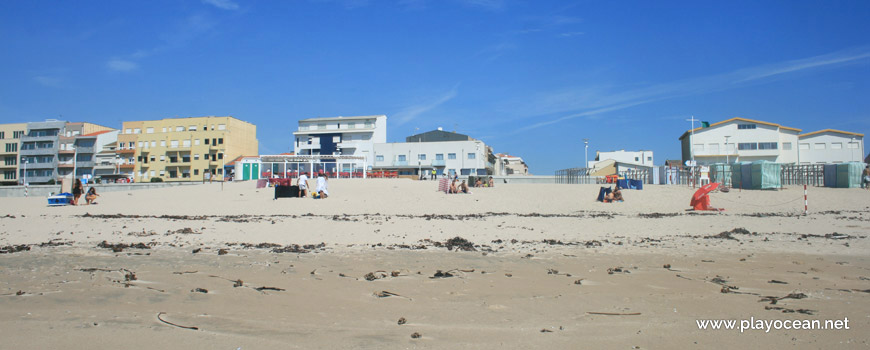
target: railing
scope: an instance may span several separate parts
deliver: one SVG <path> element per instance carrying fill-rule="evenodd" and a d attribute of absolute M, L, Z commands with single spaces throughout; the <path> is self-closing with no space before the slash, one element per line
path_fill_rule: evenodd
<path fill-rule="evenodd" d="M 432 160 L 431 163 L 432 166 L 444 166 L 446 165 L 446 161 L 444 160 L 439 160 L 435 159 L 437 160 Z"/>
<path fill-rule="evenodd" d="M 571 168 L 569 169 L 557 170 L 555 174 L 555 181 L 559 184 L 599 184 L 604 183 L 605 179 L 601 176 L 594 176 L 588 175 L 591 169 L 587 168 Z"/>
<path fill-rule="evenodd" d="M 824 164 L 806 164 L 804 165 L 782 165 L 781 174 L 781 183 L 783 186 L 788 185 L 801 185 L 824 186 Z"/>
<path fill-rule="evenodd" d="M 398 160 L 393 162 L 393 166 L 406 166 L 408 165 L 408 161 L 400 161 Z"/>

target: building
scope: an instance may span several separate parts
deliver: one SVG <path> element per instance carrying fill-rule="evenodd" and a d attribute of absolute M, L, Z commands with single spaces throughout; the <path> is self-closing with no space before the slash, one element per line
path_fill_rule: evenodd
<path fill-rule="evenodd" d="M 79 175 L 91 174 L 93 167 L 93 155 L 97 147 L 96 143 L 97 137 L 81 137 L 87 134 L 94 134 L 115 129 L 91 123 L 72 123 L 64 121 L 50 119 L 43 122 L 28 122 L 26 134 L 22 136 L 20 143 L 20 153 L 26 164 L 26 172 L 27 182 L 31 184 L 46 184 L 53 183 L 61 177 L 68 177 L 72 179 L 74 168 Z M 82 172 L 78 171 L 78 159 L 82 159 Z M 25 175 L 24 167 L 20 167 L 20 177 Z M 76 157 L 81 150 L 82 158 Z"/>
<path fill-rule="evenodd" d="M 864 153 L 863 134 L 830 129 L 826 129 L 799 135 L 799 144 L 798 148 L 800 164 L 827 163 L 860 162 L 862 161 L 861 157 Z"/>
<path fill-rule="evenodd" d="M 748 162 L 762 160 L 780 163 L 789 163 L 793 164 L 798 162 L 798 135 L 802 130 L 773 123 L 742 118 L 732 118 L 717 123 L 687 131 L 680 136 L 683 162 L 693 159 L 700 165 L 716 163 L 735 162 Z"/>
<path fill-rule="evenodd" d="M 598 162 L 608 160 L 614 160 L 621 163 L 629 163 L 649 167 L 654 165 L 653 151 L 642 150 L 638 151 L 630 151 L 621 150 L 617 151 L 603 152 L 600 151 L 596 152 L 595 162 Z M 591 168 L 595 167 L 594 163 L 587 165 Z"/>
<path fill-rule="evenodd" d="M 435 130 L 406 137 L 406 142 L 435 142 L 458 141 L 473 141 L 474 139 L 467 135 L 461 134 L 454 132 L 446 132 L 440 127 Z"/>
<path fill-rule="evenodd" d="M 13 124 L 0 124 L 0 185 L 14 185 L 18 183 L 19 179 L 19 141 L 25 133 L 27 128 L 26 123 L 17 123 Z"/>
<path fill-rule="evenodd" d="M 174 118 L 146 121 L 132 121 L 123 123 L 122 134 L 118 135 L 118 156 L 121 160 L 120 168 L 123 173 L 128 174 L 137 182 L 160 181 L 202 181 L 213 176 L 215 180 L 223 180 L 225 163 L 241 155 L 258 154 L 258 144 L 255 125 L 229 116 L 224 117 L 208 116 L 206 117 Z"/>
<path fill-rule="evenodd" d="M 82 179 L 95 179 L 96 155 L 103 150 L 105 146 L 117 142 L 118 130 L 94 124 L 78 122 L 80 123 L 67 123 L 63 134 L 59 136 L 58 165 L 58 177 L 71 177 L 72 172 L 75 171 L 75 177 Z"/>
<path fill-rule="evenodd" d="M 495 169 L 494 174 L 502 176 L 525 176 L 529 175 L 528 166 L 521 157 L 500 153 L 495 155 L 497 160 L 495 164 Z"/>
<path fill-rule="evenodd" d="M 412 142 L 398 143 L 374 143 L 374 160 L 372 164 L 373 170 L 388 171 L 396 171 L 401 175 L 411 175 L 430 174 L 433 169 L 439 175 L 493 175 L 494 163 L 490 158 L 491 149 L 479 140 L 465 141 Z"/>
<path fill-rule="evenodd" d="M 130 179 L 120 171 L 120 157 L 117 151 L 117 141 L 103 145 L 102 150 L 98 151 L 94 156 L 94 178 L 102 182 L 116 182 L 120 180 Z M 119 131 L 116 133 L 116 137 Z"/>
<path fill-rule="evenodd" d="M 301 156 L 310 155 L 335 155 L 364 156 L 367 164 L 373 164 L 375 144 L 381 144 L 386 143 L 387 135 L 387 117 L 383 115 L 366 116 L 315 118 L 303 119 L 298 122 L 298 129 L 294 134 L 294 153 Z M 328 171 L 334 171 L 335 165 L 325 164 Z M 355 166 L 364 167 L 363 161 Z M 324 163 L 330 163 L 330 160 L 323 160 Z M 350 171 L 345 168 L 341 171 Z"/>

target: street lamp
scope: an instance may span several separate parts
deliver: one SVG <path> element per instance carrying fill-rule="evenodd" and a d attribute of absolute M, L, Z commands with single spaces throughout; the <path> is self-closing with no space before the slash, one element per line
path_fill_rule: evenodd
<path fill-rule="evenodd" d="M 588 168 L 588 146 L 589 140 L 588 138 L 584 138 L 583 140 L 585 147 L 585 151 L 584 164 L 583 168 Z"/>
<path fill-rule="evenodd" d="M 849 147 L 852 147 L 854 144 L 854 148 L 852 149 L 856 149 L 858 148 L 857 146 L 856 139 L 855 137 L 851 137 Z M 854 161 L 854 151 L 850 151 L 850 161 Z"/>
<path fill-rule="evenodd" d="M 727 147 L 728 143 L 728 138 L 729 140 L 730 136 L 724 136 L 725 138 L 725 146 L 726 160 L 726 164 L 730 163 L 729 162 L 729 151 Z"/>
<path fill-rule="evenodd" d="M 22 160 L 24 164 L 23 184 L 25 191 L 25 197 L 29 196 L 28 195 L 27 190 L 27 183 L 26 179 L 27 173 L 27 167 L 28 161 L 26 157 L 22 157 Z"/>

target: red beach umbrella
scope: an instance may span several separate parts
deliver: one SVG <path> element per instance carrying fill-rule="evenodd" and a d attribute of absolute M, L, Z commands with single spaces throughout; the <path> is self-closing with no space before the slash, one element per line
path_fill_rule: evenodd
<path fill-rule="evenodd" d="M 720 183 L 710 183 L 703 186 L 696 191 L 693 196 L 691 200 L 690 205 L 696 210 L 715 210 L 710 207 L 710 200 L 708 194 L 720 186 Z"/>

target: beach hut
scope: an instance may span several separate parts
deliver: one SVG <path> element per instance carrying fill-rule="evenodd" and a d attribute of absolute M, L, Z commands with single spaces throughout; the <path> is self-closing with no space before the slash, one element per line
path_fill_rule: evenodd
<path fill-rule="evenodd" d="M 731 186 L 732 174 L 732 167 L 730 164 L 722 163 L 715 163 L 710 166 L 711 181 L 716 183 L 720 183 L 725 186 Z"/>
<path fill-rule="evenodd" d="M 732 187 L 746 189 L 776 189 L 781 187 L 781 164 L 760 160 L 762 161 L 736 163 L 731 166 L 731 177 Z"/>
<path fill-rule="evenodd" d="M 861 175 L 864 167 L 864 163 L 854 162 L 837 164 L 837 179 L 836 183 L 838 188 L 856 188 L 861 186 Z"/>

